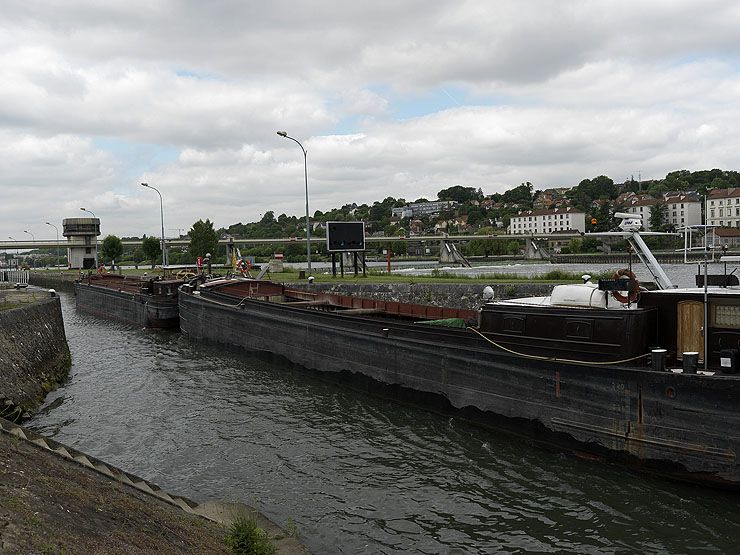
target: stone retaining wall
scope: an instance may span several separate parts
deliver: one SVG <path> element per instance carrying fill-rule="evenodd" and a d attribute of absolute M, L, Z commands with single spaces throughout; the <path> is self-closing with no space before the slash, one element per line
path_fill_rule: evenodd
<path fill-rule="evenodd" d="M 79 277 L 79 273 L 75 272 L 62 273 L 50 272 L 31 272 L 29 282 L 32 285 L 47 288 L 52 288 L 69 292 L 74 292 L 74 281 Z"/>
<path fill-rule="evenodd" d="M 365 297 L 389 301 L 434 305 L 475 310 L 483 304 L 482 292 L 487 283 L 481 281 L 474 284 L 392 284 L 318 283 L 312 284 L 302 283 L 291 283 L 290 287 L 307 290 Z M 530 283 L 517 283 L 513 284 L 491 284 L 496 299 L 531 296 L 546 296 L 550 294 L 554 284 Z"/>
<path fill-rule="evenodd" d="M 67 376 L 71 360 L 62 318 L 60 298 L 54 297 L 13 309 L 0 311 L 0 383 L 0 395 L 4 407 L 6 401 L 11 401 L 12 405 L 27 410 L 32 409 L 43 400 L 44 396 Z"/>

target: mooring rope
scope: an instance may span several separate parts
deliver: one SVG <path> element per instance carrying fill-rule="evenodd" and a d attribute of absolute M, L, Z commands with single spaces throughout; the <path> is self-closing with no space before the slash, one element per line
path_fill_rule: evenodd
<path fill-rule="evenodd" d="M 201 292 L 200 298 L 206 301 L 223 306 L 231 308 L 236 308 L 246 301 L 251 299 L 251 297 L 243 297 L 237 304 L 232 304 L 221 302 L 203 295 Z"/>
<path fill-rule="evenodd" d="M 651 355 L 651 353 L 647 353 L 633 357 L 625 359 L 613 361 L 583 361 L 536 355 L 518 352 L 500 345 L 484 335 L 479 331 L 472 327 L 467 327 L 468 330 L 475 333 L 494 346 L 502 350 L 520 357 L 553 362 L 559 362 L 586 365 L 614 365 L 634 361 Z"/>
<path fill-rule="evenodd" d="M 648 353 L 625 359 L 613 361 L 582 361 L 571 359 L 567 359 L 530 354 L 518 352 L 503 346 L 495 342 L 484 335 L 476 329 L 472 327 L 467 327 L 466 329 L 475 333 L 492 345 L 502 350 L 517 356 L 530 359 L 586 365 L 611 365 L 622 364 L 628 362 L 635 361 L 650 355 L 652 353 Z M 237 308 L 245 301 L 251 299 L 250 297 L 244 297 L 236 304 L 230 304 L 218 301 L 201 295 L 201 298 L 212 303 L 231 308 Z"/>

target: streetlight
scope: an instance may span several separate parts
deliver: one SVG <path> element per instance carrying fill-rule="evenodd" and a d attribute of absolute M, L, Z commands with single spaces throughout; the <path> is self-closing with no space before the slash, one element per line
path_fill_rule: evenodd
<path fill-rule="evenodd" d="M 18 268 L 18 265 L 19 251 L 16 244 L 16 258 L 15 260 L 16 264 L 16 268 Z M 12 240 L 17 243 L 18 241 L 11 236 L 7 237 L 11 240 Z"/>
<path fill-rule="evenodd" d="M 311 235 L 310 231 L 309 210 L 308 184 L 307 175 L 307 151 L 298 140 L 288 135 L 286 131 L 277 131 L 277 134 L 282 137 L 289 139 L 297 143 L 301 149 L 304 155 L 304 174 L 305 178 L 306 214 L 307 254 L 307 271 L 310 276 L 311 274 L 311 250 L 310 241 Z"/>
<path fill-rule="evenodd" d="M 152 186 L 147 183 L 142 182 L 141 185 L 145 187 L 149 188 L 157 192 L 160 198 L 161 231 L 162 260 L 163 270 L 168 264 L 166 248 L 164 228 L 163 209 L 163 203 L 162 196 L 159 190 Z"/>
<path fill-rule="evenodd" d="M 48 225 L 54 228 L 56 232 L 56 236 L 57 256 L 57 261 L 56 265 L 58 269 L 59 266 L 59 261 L 60 257 L 59 252 L 60 254 L 59 247 L 59 240 L 58 227 L 53 224 L 49 222 L 45 222 L 47 226 Z"/>
<path fill-rule="evenodd" d="M 35 242 L 35 237 L 33 233 L 27 230 L 22 231 L 27 234 L 31 235 L 33 241 Z M 35 265 L 34 260 L 35 259 L 31 258 L 32 265 L 35 269 Z"/>
<path fill-rule="evenodd" d="M 98 268 L 99 264 L 98 263 L 98 236 L 99 230 L 96 226 L 94 230 L 95 232 L 95 268 Z M 96 215 L 92 211 L 85 208 L 81 207 L 81 211 L 87 212 L 93 215 L 93 218 L 97 219 Z M 93 223 L 94 227 L 97 224 Z"/>

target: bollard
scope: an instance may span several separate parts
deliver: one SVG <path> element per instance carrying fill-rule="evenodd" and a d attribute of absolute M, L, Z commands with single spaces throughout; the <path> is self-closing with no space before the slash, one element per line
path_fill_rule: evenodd
<path fill-rule="evenodd" d="M 51 288 L 53 289 L 49 289 L 48 294 L 49 292 L 50 297 L 54 297 L 56 296 L 56 292 L 55 289 Z"/>
<path fill-rule="evenodd" d="M 699 352 L 683 352 L 683 372 L 689 374 L 696 374 L 697 372 Z"/>
<path fill-rule="evenodd" d="M 651 351 L 652 359 L 651 357 L 652 365 L 653 369 L 659 371 L 666 371 L 666 365 L 667 349 L 657 348 Z"/>

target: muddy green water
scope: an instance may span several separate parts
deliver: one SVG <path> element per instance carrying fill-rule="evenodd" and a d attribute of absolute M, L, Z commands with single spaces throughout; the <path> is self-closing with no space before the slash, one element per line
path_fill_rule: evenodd
<path fill-rule="evenodd" d="M 462 420 L 348 389 L 334 379 L 212 347 L 191 344 L 177 333 L 135 329 L 75 312 L 71 295 L 62 294 L 65 323 L 73 358 L 70 382 L 49 396 L 43 411 L 30 422 L 33 428 L 145 478 L 173 492 L 199 500 L 231 500 L 252 503 L 278 523 L 295 522 L 306 545 L 315 553 L 494 553 L 539 552 L 602 553 L 737 553 L 740 497 L 633 473 L 617 465 L 585 460 L 531 446 L 528 440 L 481 428 Z"/>

